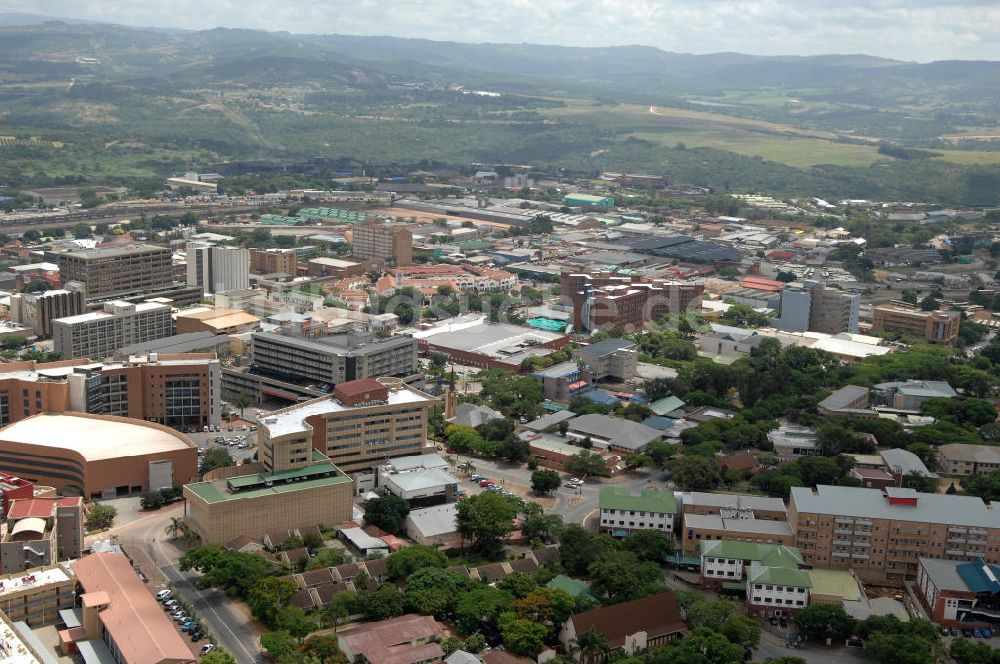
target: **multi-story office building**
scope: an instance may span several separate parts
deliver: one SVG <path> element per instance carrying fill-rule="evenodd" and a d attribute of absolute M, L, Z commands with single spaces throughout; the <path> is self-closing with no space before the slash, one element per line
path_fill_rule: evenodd
<path fill-rule="evenodd" d="M 567 271 L 562 273 L 561 286 L 563 295 L 570 298 L 573 304 L 573 325 L 576 330 L 592 330 L 604 326 L 637 329 L 652 321 L 657 321 L 666 316 L 684 313 L 700 306 L 705 284 L 686 283 L 653 279 L 643 276 L 622 276 L 611 273 L 575 273 Z"/>
<path fill-rule="evenodd" d="M 40 293 L 16 293 L 11 296 L 11 319 L 17 323 L 31 326 L 35 334 L 39 336 L 48 337 L 52 335 L 52 321 L 59 318 L 79 315 L 85 311 L 85 295 L 81 284 L 75 282 L 68 284 L 68 288 L 51 290 Z"/>
<path fill-rule="evenodd" d="M 672 493 L 668 491 L 644 491 L 638 496 L 634 496 L 626 489 L 619 487 L 603 487 L 599 497 L 600 521 L 600 531 L 616 537 L 626 537 L 635 531 L 652 530 L 672 534 L 676 517 L 678 513 L 676 501 Z"/>
<path fill-rule="evenodd" d="M 858 333 L 860 303 L 861 297 L 859 293 L 849 293 L 826 287 L 821 283 L 811 289 L 811 304 L 809 322 L 809 331 L 831 334 L 838 334 L 843 332 Z"/>
<path fill-rule="evenodd" d="M 913 490 L 890 487 L 883 490 L 819 485 L 817 489 L 793 486 L 788 509 L 789 519 L 796 533 L 796 542 L 807 564 L 816 567 L 852 569 L 860 578 L 900 583 L 916 577 L 919 557 L 966 561 L 981 558 L 993 563 L 1000 562 L 1000 513 L 986 505 L 979 497 L 920 493 Z"/>
<path fill-rule="evenodd" d="M 397 265 L 409 265 L 412 261 L 412 235 L 409 230 L 401 226 L 392 226 L 380 221 L 370 221 L 354 225 L 352 232 L 352 255 L 362 260 L 378 264 L 393 263 Z"/>
<path fill-rule="evenodd" d="M 170 307 L 163 304 L 148 302 L 134 304 L 122 301 L 105 302 L 102 310 L 56 319 L 52 322 L 54 345 L 54 350 L 66 359 L 86 357 L 101 358 L 112 356 L 116 350 L 128 345 L 145 342 L 172 336 L 174 328 Z"/>
<path fill-rule="evenodd" d="M 249 288 L 250 254 L 248 249 L 235 247 L 218 247 L 198 242 L 188 242 L 186 246 L 187 262 L 187 285 L 192 286 L 200 286 L 207 295 L 222 291 L 240 290 Z"/>
<path fill-rule="evenodd" d="M 358 380 L 337 384 L 332 396 L 323 397 L 274 412 L 263 420 L 259 434 L 259 456 L 264 464 L 278 470 L 293 466 L 304 456 L 308 457 L 314 449 L 329 458 L 335 465 L 351 475 L 372 476 L 363 482 L 374 481 L 374 469 L 394 457 L 421 454 L 428 450 L 427 437 L 428 410 L 439 400 L 392 378 Z"/>
<path fill-rule="evenodd" d="M 623 382 L 627 381 L 635 376 L 637 368 L 637 353 L 634 342 L 622 339 L 607 339 L 602 341 L 579 348 L 573 352 L 574 359 L 585 364 L 591 377 L 595 380 L 611 379 Z"/>
<path fill-rule="evenodd" d="M 878 332 L 883 331 L 904 333 L 922 338 L 926 343 L 940 345 L 953 345 L 957 341 L 961 315 L 958 311 L 922 311 L 916 306 L 901 302 L 893 302 L 888 304 L 873 307 L 873 325 L 872 330 Z"/>
<path fill-rule="evenodd" d="M 70 568 L 53 564 L 10 573 L 0 579 L 0 610 L 12 621 L 25 623 L 33 628 L 54 624 L 60 621 L 59 611 L 73 608 L 75 604 L 76 579 Z"/>
<path fill-rule="evenodd" d="M 51 565 L 61 560 L 76 559 L 82 555 L 84 546 L 83 517 L 83 499 L 78 497 L 35 498 L 12 501 L 9 509 L 4 516 L 6 527 L 0 539 L 0 570 L 7 574 L 25 571 L 32 568 Z"/>
<path fill-rule="evenodd" d="M 256 371 L 275 376 L 286 377 L 294 381 L 306 381 L 330 386 L 354 380 L 386 376 L 406 376 L 417 373 L 418 340 L 408 336 L 397 336 L 379 339 L 370 336 L 336 335 L 314 338 L 297 337 L 267 332 L 253 334 L 252 363 Z"/>
<path fill-rule="evenodd" d="M 48 412 L 79 412 L 126 417 L 153 422 L 179 428 L 197 428 L 220 423 L 221 383 L 220 363 L 212 353 L 165 355 L 152 354 L 142 357 L 133 357 L 122 363 L 94 363 L 85 359 L 49 363 L 19 362 L 0 365 L 0 427 L 37 414 Z"/>
<path fill-rule="evenodd" d="M 173 283 L 172 266 L 172 253 L 168 248 L 151 245 L 138 244 L 121 247 L 92 249 L 67 252 L 58 256 L 61 282 L 78 281 L 84 284 L 88 301 L 150 292 L 168 287 Z"/>
<path fill-rule="evenodd" d="M 295 276 L 297 272 L 298 256 L 295 248 L 271 248 L 267 249 L 250 249 L 250 271 L 257 275 L 282 273 Z"/>

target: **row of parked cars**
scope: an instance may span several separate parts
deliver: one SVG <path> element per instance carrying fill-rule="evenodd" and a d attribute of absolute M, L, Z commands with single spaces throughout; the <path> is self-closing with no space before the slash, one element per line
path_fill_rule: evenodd
<path fill-rule="evenodd" d="M 192 642 L 196 643 L 200 641 L 204 638 L 204 634 L 198 622 L 188 615 L 180 606 L 178 601 L 173 599 L 171 590 L 161 590 L 156 594 L 156 598 L 163 606 L 164 610 L 168 612 L 172 619 L 180 625 L 181 631 L 189 635 Z M 211 643 L 201 646 L 200 655 L 206 654 L 215 650 L 215 646 Z"/>
<path fill-rule="evenodd" d="M 507 495 L 511 493 L 505 488 L 485 477 L 480 475 L 471 475 L 470 480 L 489 491 L 493 491 L 502 495 Z"/>
<path fill-rule="evenodd" d="M 992 638 L 993 633 L 989 628 L 975 629 L 965 629 L 959 630 L 955 628 L 941 627 L 941 636 L 950 636 L 955 637 L 960 634 L 967 638 Z"/>

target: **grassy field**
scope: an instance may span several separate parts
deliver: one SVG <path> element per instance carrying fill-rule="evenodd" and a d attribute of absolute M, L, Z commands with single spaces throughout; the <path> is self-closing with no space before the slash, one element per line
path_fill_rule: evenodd
<path fill-rule="evenodd" d="M 599 106 L 589 102 L 568 100 L 566 107 L 542 111 L 547 116 L 564 121 L 593 124 L 622 132 L 640 139 L 671 147 L 681 143 L 688 147 L 709 147 L 786 164 L 800 169 L 825 164 L 853 167 L 864 167 L 888 158 L 878 153 L 877 146 L 838 142 L 836 133 L 806 130 L 759 120 L 732 116 L 706 111 L 664 107 L 651 108 L 635 105 Z M 938 159 L 964 165 L 1000 164 L 1000 151 L 935 150 L 942 155 Z"/>

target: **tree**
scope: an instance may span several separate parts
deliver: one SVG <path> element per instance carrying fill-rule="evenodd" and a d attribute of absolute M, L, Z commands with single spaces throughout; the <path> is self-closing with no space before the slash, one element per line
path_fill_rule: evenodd
<path fill-rule="evenodd" d="M 513 520 L 517 513 L 518 509 L 514 498 L 494 492 L 486 492 L 460 501 L 457 505 L 457 530 L 464 540 L 471 540 L 475 548 L 484 553 L 496 553 L 500 548 L 504 539 L 513 531 Z"/>
<path fill-rule="evenodd" d="M 164 502 L 162 494 L 158 491 L 153 492 L 148 492 L 143 494 L 140 498 L 140 507 L 144 510 L 154 510 L 159 509 L 163 506 Z"/>
<path fill-rule="evenodd" d="M 499 626 L 503 642 L 509 650 L 519 654 L 533 656 L 540 650 L 549 631 L 545 625 L 518 617 L 515 613 L 505 613 L 500 616 Z"/>
<path fill-rule="evenodd" d="M 198 546 L 189 550 L 180 557 L 180 571 L 196 570 L 202 573 L 196 584 L 201 588 L 217 587 L 241 598 L 247 598 L 250 592 L 262 578 L 272 573 L 272 564 L 265 559 L 257 555 L 249 553 L 234 552 L 218 546 Z"/>
<path fill-rule="evenodd" d="M 299 639 L 303 638 L 318 627 L 317 623 L 305 614 L 303 610 L 295 606 L 286 606 L 278 611 L 274 619 L 274 624 L 277 629 L 287 631 L 294 637 Z"/>
<path fill-rule="evenodd" d="M 602 456 L 598 453 L 582 450 L 565 462 L 563 466 L 567 472 L 580 477 L 598 476 L 602 477 L 609 475 L 606 463 Z"/>
<path fill-rule="evenodd" d="M 356 593 L 349 591 L 344 591 L 334 595 L 332 599 L 321 610 L 322 621 L 327 624 L 332 624 L 335 633 L 340 623 L 351 615 L 357 610 L 358 600 Z"/>
<path fill-rule="evenodd" d="M 117 510 L 114 506 L 102 504 L 97 504 L 92 507 L 87 515 L 87 524 L 88 530 L 92 531 L 106 529 L 111 527 L 117 515 Z"/>
<path fill-rule="evenodd" d="M 578 634 L 575 640 L 574 648 L 579 654 L 581 662 L 585 664 L 593 664 L 604 659 L 610 651 L 605 638 L 603 634 L 592 628 L 582 634 Z"/>
<path fill-rule="evenodd" d="M 478 585 L 468 592 L 462 594 L 457 600 L 454 611 L 456 620 L 459 627 L 464 633 L 472 633 L 481 629 L 485 631 L 496 633 L 496 623 L 501 613 L 506 612 L 515 599 L 510 593 L 485 585 Z"/>
<path fill-rule="evenodd" d="M 674 539 L 665 533 L 660 531 L 646 530 L 634 531 L 623 543 L 625 550 L 632 552 L 639 560 L 661 564 L 674 550 Z"/>
<path fill-rule="evenodd" d="M 845 640 L 854 630 L 855 620 L 838 605 L 814 604 L 804 608 L 797 613 L 795 619 L 799 633 L 808 640 L 817 641 L 824 641 L 828 638 L 835 642 Z"/>
<path fill-rule="evenodd" d="M 201 657 L 199 662 L 205 664 L 236 664 L 236 661 L 232 654 L 225 650 L 221 649 L 217 649 Z"/>
<path fill-rule="evenodd" d="M 564 525 L 561 515 L 554 513 L 547 513 L 536 503 L 530 502 L 525 504 L 521 511 L 522 516 L 521 527 L 522 533 L 529 541 L 538 540 L 545 542 L 551 542 L 557 540 L 563 529 Z"/>
<path fill-rule="evenodd" d="M 404 521 L 410 510 L 410 505 L 406 500 L 392 494 L 366 500 L 363 504 L 364 510 L 364 520 L 366 524 L 373 524 L 386 531 L 395 535 L 402 535 L 404 531 Z"/>
<path fill-rule="evenodd" d="M 561 483 L 560 475 L 555 471 L 548 469 L 538 469 L 533 472 L 531 476 L 531 484 L 532 490 L 539 494 L 546 494 L 550 493 L 559 487 Z"/>
<path fill-rule="evenodd" d="M 716 487 L 720 481 L 719 468 L 713 460 L 704 457 L 687 455 L 672 462 L 673 481 L 684 490 L 708 490 Z"/>
<path fill-rule="evenodd" d="M 630 471 L 634 471 L 640 468 L 648 467 L 653 465 L 653 459 L 649 455 L 638 453 L 634 453 L 625 457 L 624 461 L 628 470 Z"/>
<path fill-rule="evenodd" d="M 407 546 L 393 553 L 387 558 L 387 568 L 390 576 L 396 579 L 405 579 L 419 569 L 430 567 L 437 567 L 442 569 L 447 566 L 447 558 L 444 553 L 434 548 L 422 545 Z"/>
<path fill-rule="evenodd" d="M 533 577 L 527 574 L 519 572 L 515 572 L 496 582 L 495 587 L 501 590 L 507 591 L 517 598 L 523 598 L 538 589 L 538 585 Z"/>
<path fill-rule="evenodd" d="M 239 410 L 241 420 L 244 416 L 244 410 L 253 402 L 250 396 L 241 392 L 236 395 L 233 400 L 233 405 Z"/>
<path fill-rule="evenodd" d="M 314 635 L 306 639 L 301 646 L 301 652 L 311 659 L 313 658 L 324 664 L 348 664 L 349 661 L 340 649 L 337 639 L 322 635 Z"/>
<path fill-rule="evenodd" d="M 662 572 L 659 563 L 642 562 L 630 551 L 612 551 L 604 551 L 588 568 L 593 591 L 614 603 L 637 598 L 649 594 L 654 587 L 659 590 L 659 585 L 662 581 Z"/>
<path fill-rule="evenodd" d="M 81 222 L 75 225 L 74 225 L 71 231 L 75 239 L 86 239 L 92 237 L 92 230 L 89 224 Z"/>
<path fill-rule="evenodd" d="M 364 602 L 365 606 L 365 614 L 369 620 L 379 620 L 401 615 L 405 612 L 405 600 L 403 595 L 394 584 L 388 583 L 382 585 L 374 592 L 367 596 Z"/>
<path fill-rule="evenodd" d="M 247 600 L 251 613 L 265 624 L 271 626 L 275 626 L 275 620 L 279 611 L 287 606 L 292 596 L 297 590 L 295 584 L 290 581 L 276 577 L 265 577 L 252 587 Z"/>
<path fill-rule="evenodd" d="M 883 633 L 879 632 L 872 635 L 865 644 L 865 657 L 879 664 L 933 664 L 937 661 L 934 650 L 928 647 L 928 642 L 914 635 L 899 633 Z"/>
<path fill-rule="evenodd" d="M 985 475 L 965 477 L 960 480 L 962 488 L 967 494 L 978 497 L 991 502 L 1000 500 L 1000 471 L 994 471 Z"/>
<path fill-rule="evenodd" d="M 29 293 L 38 293 L 45 292 L 52 289 L 52 285 L 49 281 L 42 279 L 34 279 L 27 283 L 22 292 Z"/>
<path fill-rule="evenodd" d="M 227 448 L 223 447 L 217 447 L 208 450 L 202 458 L 199 467 L 199 473 L 203 475 L 216 469 L 235 465 L 234 461 Z"/>
<path fill-rule="evenodd" d="M 171 539 L 175 539 L 185 531 L 185 525 L 182 517 L 171 517 L 170 521 L 165 528 L 165 532 Z"/>
<path fill-rule="evenodd" d="M 271 631 L 263 633 L 260 640 L 261 646 L 272 660 L 279 661 L 289 656 L 299 652 L 299 646 L 296 640 L 287 631 Z"/>
<path fill-rule="evenodd" d="M 502 441 L 498 452 L 501 457 L 511 463 L 520 463 L 527 459 L 529 455 L 529 447 L 528 443 L 513 435 L 510 435 Z"/>
<path fill-rule="evenodd" d="M 571 576 L 585 576 L 590 566 L 603 552 L 615 549 L 618 545 L 611 537 L 605 534 L 594 534 L 590 533 L 577 524 L 570 524 L 564 529 L 559 538 L 560 544 L 559 552 L 561 564 Z"/>

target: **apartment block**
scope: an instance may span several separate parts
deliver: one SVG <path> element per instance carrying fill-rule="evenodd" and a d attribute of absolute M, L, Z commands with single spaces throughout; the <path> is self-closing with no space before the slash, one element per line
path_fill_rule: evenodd
<path fill-rule="evenodd" d="M 97 300 L 146 293 L 168 287 L 173 283 L 172 262 L 172 253 L 169 248 L 143 244 L 137 244 L 120 247 L 102 248 L 67 252 L 58 256 L 61 282 L 78 281 L 85 285 L 87 300 Z"/>
<path fill-rule="evenodd" d="M 784 502 L 779 498 L 773 498 L 735 494 L 710 493 L 693 491 L 679 493 L 683 514 L 714 515 L 729 519 L 757 519 L 781 521 L 788 520 Z"/>
<path fill-rule="evenodd" d="M 295 248 L 271 248 L 267 249 L 250 249 L 250 271 L 254 274 L 268 274 L 283 273 L 293 276 L 297 274 L 298 256 Z"/>
<path fill-rule="evenodd" d="M 221 379 L 220 364 L 213 353 L 197 353 L 166 355 L 152 353 L 147 356 L 130 357 L 126 362 L 95 363 L 85 359 L 47 363 L 28 361 L 0 365 L 0 427 L 40 413 L 78 412 L 128 417 L 181 428 L 198 427 L 220 423 Z"/>
<path fill-rule="evenodd" d="M 601 532 L 608 533 L 615 537 L 626 537 L 635 531 L 652 530 L 672 534 L 678 510 L 676 500 L 670 491 L 644 491 L 638 496 L 634 496 L 627 489 L 610 486 L 602 488 L 599 498 L 600 519 L 599 526 Z"/>
<path fill-rule="evenodd" d="M 113 356 L 116 350 L 128 345 L 161 339 L 173 335 L 174 327 L 170 307 L 163 304 L 148 302 L 134 304 L 123 301 L 105 302 L 102 310 L 53 320 L 54 349 L 65 359 L 86 357 L 101 358 Z"/>
<path fill-rule="evenodd" d="M 10 311 L 12 320 L 17 323 L 30 326 L 36 335 L 49 338 L 52 334 L 52 321 L 59 318 L 78 315 L 85 312 L 85 295 L 81 284 L 73 283 L 70 288 L 50 290 L 40 293 L 15 293 L 11 295 Z"/>
<path fill-rule="evenodd" d="M 948 444 L 937 446 L 936 451 L 941 474 L 951 476 L 965 477 L 970 476 L 985 475 L 1000 469 L 1000 451 L 990 445 L 962 444 Z"/>
<path fill-rule="evenodd" d="M 57 497 L 53 498 L 32 498 L 12 501 L 4 518 L 6 527 L 0 538 L 0 570 L 6 574 L 12 574 L 30 569 L 54 564 L 61 560 L 80 558 L 84 549 L 83 504 L 81 497 Z"/>
<path fill-rule="evenodd" d="M 250 253 L 248 249 L 235 247 L 218 247 L 199 242 L 188 242 L 186 246 L 187 264 L 187 285 L 201 287 L 206 295 L 222 291 L 249 289 Z"/>
<path fill-rule="evenodd" d="M 346 334 L 309 338 L 260 331 L 252 336 L 252 364 L 256 371 L 273 376 L 285 377 L 294 382 L 302 381 L 332 386 L 349 381 L 386 376 L 408 376 L 417 372 L 418 343 L 416 339 L 408 336 L 397 336 L 380 339 L 367 335 L 352 335 Z"/>
<path fill-rule="evenodd" d="M 395 457 L 420 454 L 428 451 L 427 432 L 428 410 L 440 400 L 391 378 L 357 380 L 338 384 L 331 396 L 323 397 L 274 412 L 263 420 L 258 434 L 260 459 L 267 466 L 279 470 L 292 466 L 303 456 L 315 450 L 324 455 L 339 468 L 352 475 L 365 476 L 364 482 L 374 482 L 374 469 Z"/>
<path fill-rule="evenodd" d="M 900 584 L 917 576 L 919 558 L 965 561 L 982 558 L 992 563 L 1000 562 L 1000 514 L 977 497 L 919 493 L 911 489 L 896 488 L 876 489 L 828 486 L 819 486 L 815 489 L 793 486 L 788 510 L 789 520 L 796 532 L 796 542 L 807 564 L 815 567 L 853 570 L 861 579 Z"/>
<path fill-rule="evenodd" d="M 922 338 L 926 343 L 940 345 L 954 345 L 957 340 L 961 316 L 959 311 L 922 311 L 916 306 L 901 302 L 893 302 L 888 304 L 873 307 L 873 325 L 872 330 L 878 332 L 883 331 L 904 333 Z"/>
<path fill-rule="evenodd" d="M 76 579 L 70 568 L 53 564 L 20 571 L 0 577 L 0 609 L 11 621 L 27 623 L 30 627 L 35 628 L 60 622 L 59 612 L 65 609 L 72 609 L 75 604 Z"/>
<path fill-rule="evenodd" d="M 406 227 L 388 225 L 383 222 L 374 220 L 356 224 L 352 230 L 352 255 L 361 260 L 378 264 L 392 263 L 398 266 L 412 264 L 412 235 Z"/>
<path fill-rule="evenodd" d="M 711 514 L 685 514 L 683 518 L 681 548 L 683 556 L 697 556 L 702 541 L 729 541 L 773 545 L 795 546 L 795 534 L 790 524 L 784 521 L 747 518 L 726 518 Z"/>
<path fill-rule="evenodd" d="M 603 327 L 621 327 L 625 329 L 638 329 L 648 322 L 659 320 L 666 316 L 687 312 L 700 306 L 704 288 L 703 284 L 688 283 L 649 278 L 644 276 L 622 276 L 611 273 L 575 273 L 567 271 L 561 274 L 561 286 L 563 295 L 571 299 L 573 306 L 573 325 L 576 330 L 591 330 Z"/>
<path fill-rule="evenodd" d="M 845 332 L 858 333 L 861 294 L 845 292 L 819 284 L 811 289 L 811 302 L 809 320 L 809 330 L 833 335 Z"/>

